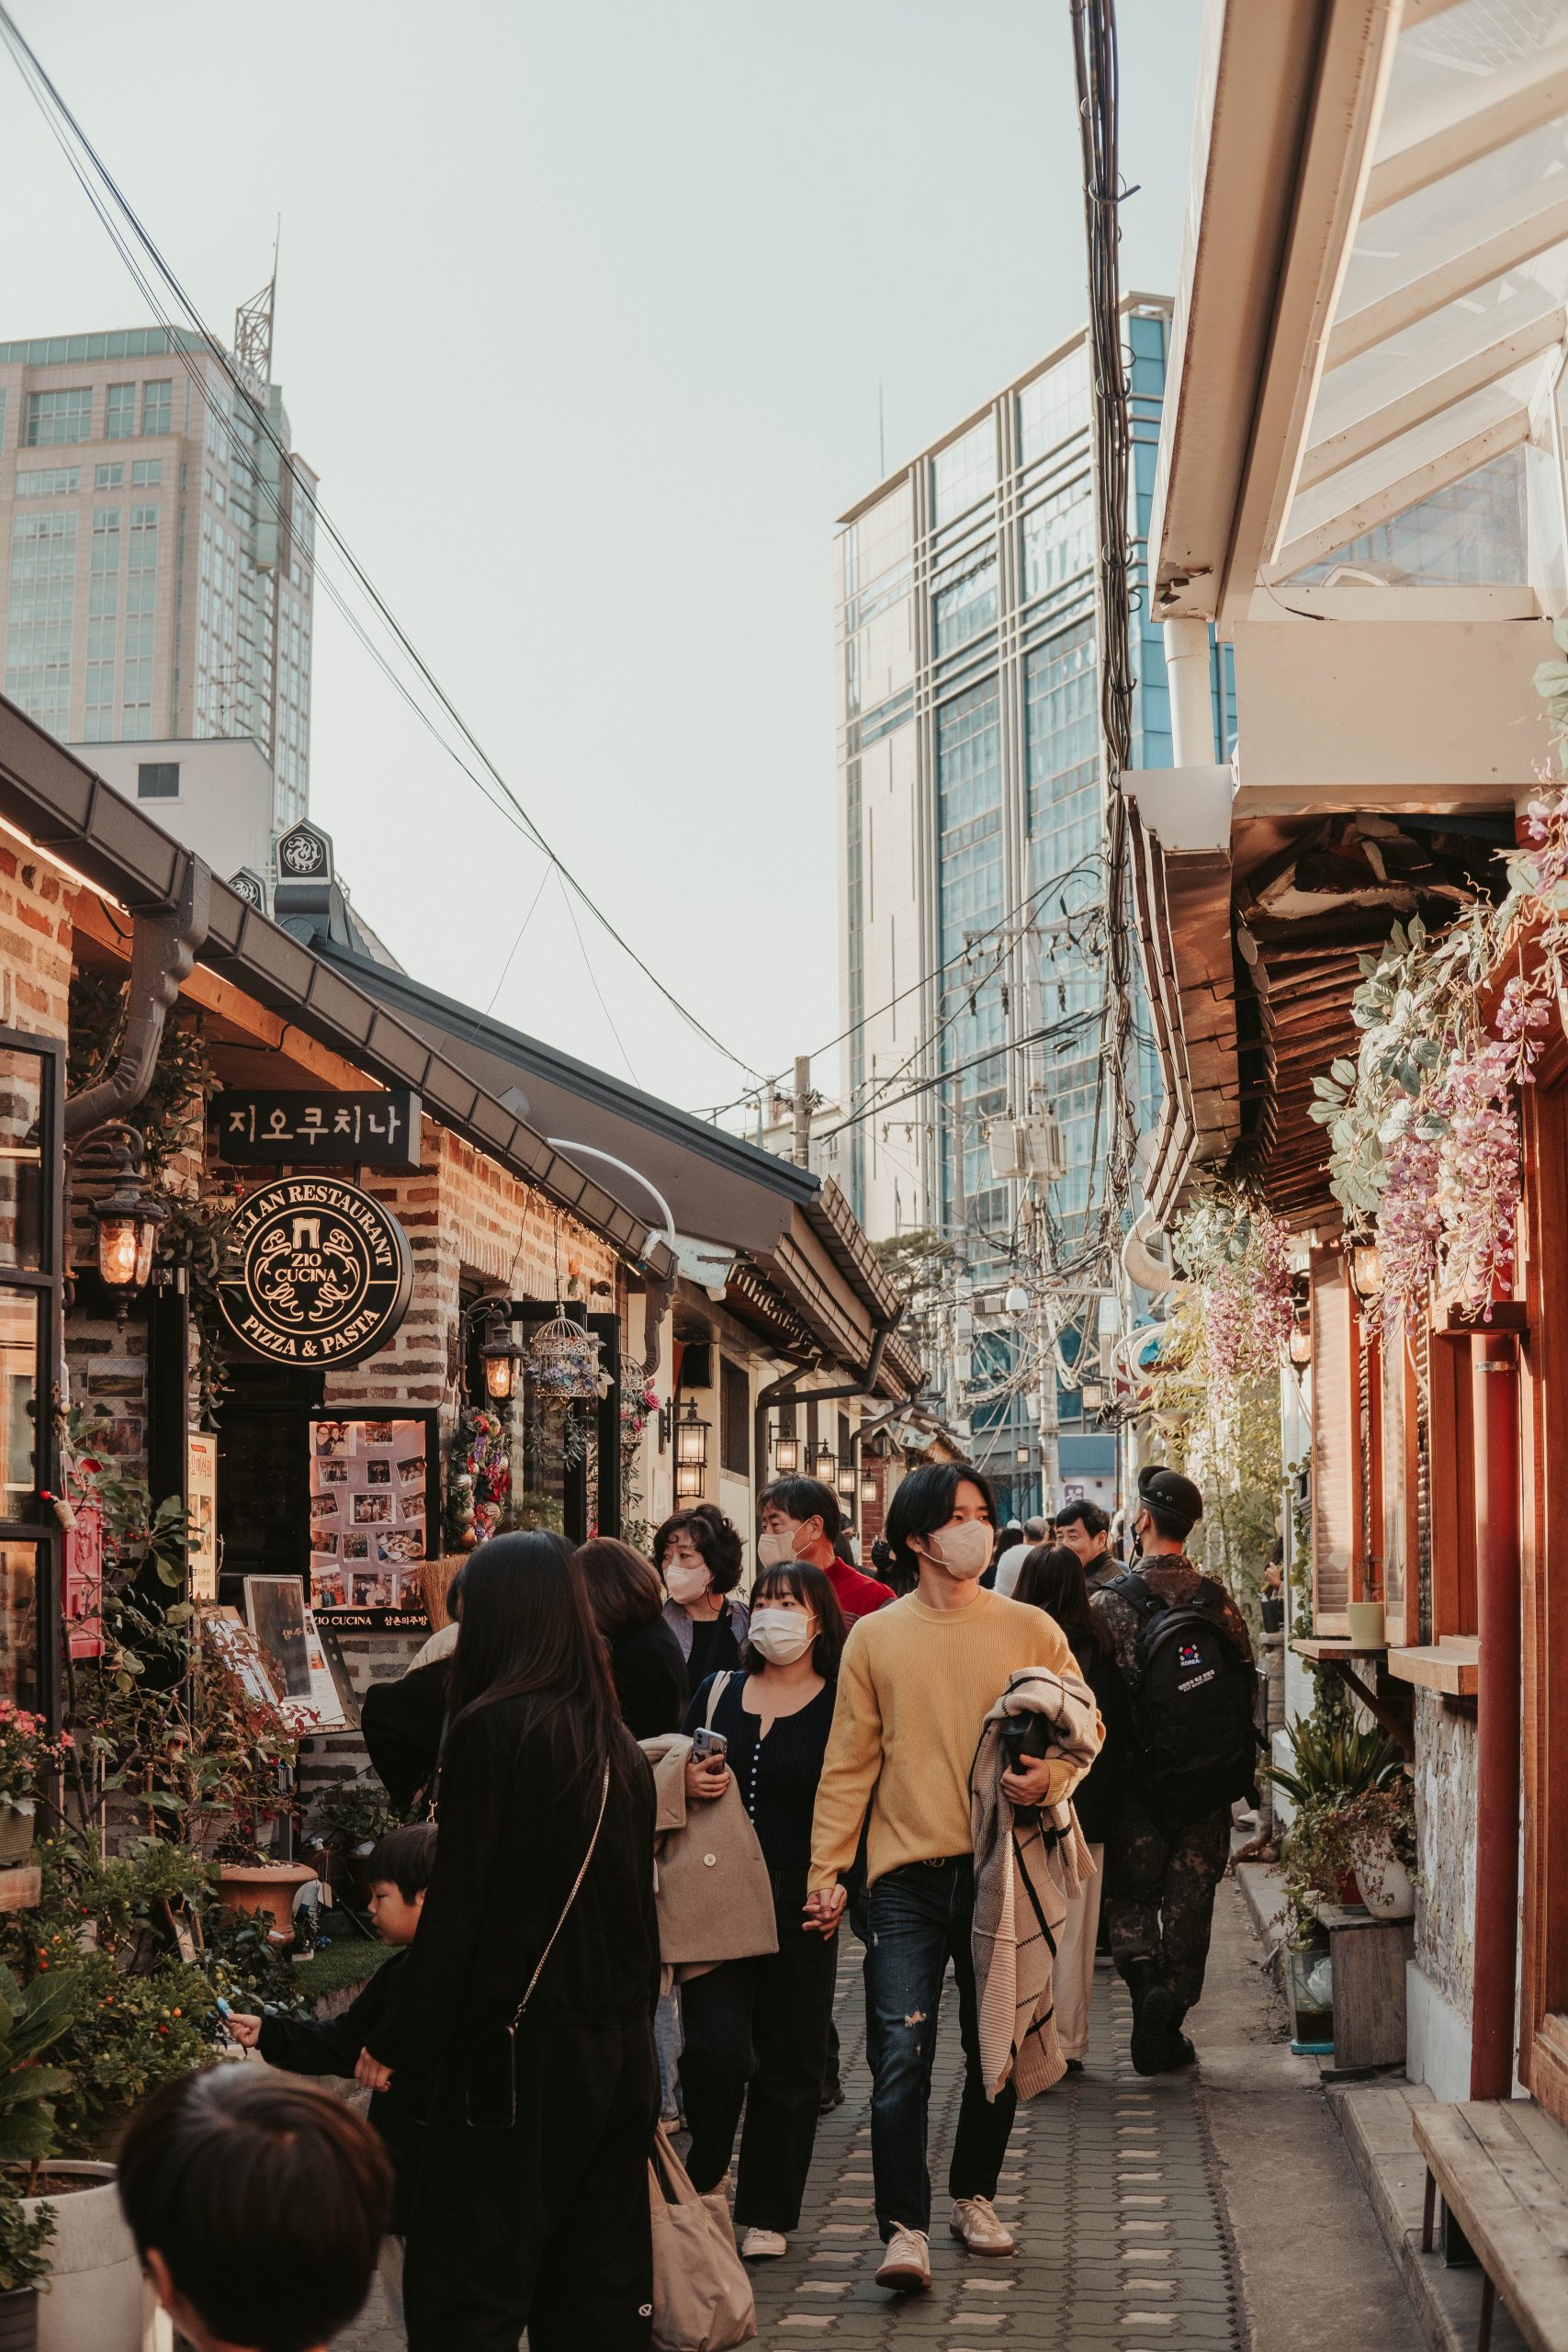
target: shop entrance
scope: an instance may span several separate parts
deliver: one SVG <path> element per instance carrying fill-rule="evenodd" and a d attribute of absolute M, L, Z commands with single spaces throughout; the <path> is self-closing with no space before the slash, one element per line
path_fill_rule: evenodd
<path fill-rule="evenodd" d="M 243 1607 L 244 1575 L 309 1573 L 309 1413 L 324 1401 L 324 1374 L 258 1362 L 235 1361 L 231 1367 L 232 1386 L 221 1408 L 218 1453 L 218 1526 L 221 1547 L 220 1600 Z"/>

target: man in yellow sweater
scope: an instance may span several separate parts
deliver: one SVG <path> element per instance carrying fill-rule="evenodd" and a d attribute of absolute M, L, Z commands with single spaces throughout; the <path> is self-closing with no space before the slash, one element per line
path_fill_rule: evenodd
<path fill-rule="evenodd" d="M 950 1958 L 956 1980 L 966 2078 L 949 2174 L 953 2234 L 976 2254 L 1010 2255 L 1015 2240 L 992 2206 L 1017 2103 L 1010 2085 L 988 2101 L 980 2064 L 971 1936 L 974 1903 L 969 1777 L 983 1723 L 1012 1674 L 1030 1668 L 1074 1671 L 1068 1643 L 1049 1615 L 979 1587 L 990 1556 L 995 1514 L 987 1482 L 966 1464 L 935 1464 L 910 1474 L 894 1494 L 886 1530 L 898 1568 L 919 1578 L 915 1591 L 855 1624 L 842 1656 L 835 1713 L 814 1814 L 807 1924 L 832 1934 L 846 1901 L 839 1875 L 851 1867 L 868 1807 L 869 1939 L 865 1966 L 875 2205 L 886 2252 L 877 2282 L 905 2291 L 929 2289 L 931 2181 L 926 2158 L 927 2115 L 942 1983 Z M 1043 1760 L 1003 1775 L 1002 1787 L 1014 1804 L 1052 1804 L 1069 1795 L 1080 1774 L 1071 1763 Z"/>

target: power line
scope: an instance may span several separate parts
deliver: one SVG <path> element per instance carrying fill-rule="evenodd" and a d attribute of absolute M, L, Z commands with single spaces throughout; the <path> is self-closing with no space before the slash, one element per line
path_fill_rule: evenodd
<path fill-rule="evenodd" d="M 562 881 L 660 996 L 694 1031 L 724 1057 L 756 1080 L 763 1076 L 748 1060 L 731 1051 L 659 978 L 615 925 L 551 846 L 413 642 L 333 521 L 306 485 L 266 414 L 210 330 L 6 6 L 0 2 L 0 32 L 46 122 L 50 106 L 67 127 L 169 293 L 250 413 L 255 426 L 272 446 L 297 492 L 303 497 L 385 628 L 514 813 L 519 828 L 556 869 Z M 52 121 L 50 126 L 106 229 L 109 222 Z M 433 736 L 482 792 L 479 777 L 427 718 Z M 172 334 L 172 323 L 155 300 L 153 312 Z M 119 237 L 110 234 L 129 267 L 130 258 Z M 150 292 L 137 270 L 131 273 L 150 300 Z"/>

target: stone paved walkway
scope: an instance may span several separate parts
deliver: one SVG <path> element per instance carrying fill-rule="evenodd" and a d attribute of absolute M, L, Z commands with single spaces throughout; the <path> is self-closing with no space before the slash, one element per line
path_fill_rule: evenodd
<path fill-rule="evenodd" d="M 878 2247 L 872 2201 L 868 2100 L 857 1945 L 849 1944 L 841 1963 L 840 2006 L 847 2098 L 822 2124 L 801 2227 L 784 2260 L 754 2267 L 761 2352 L 794 2352 L 813 2342 L 849 2346 L 931 2346 L 942 2352 L 983 2352 L 989 2346 L 1043 2352 L 1151 2352 L 1162 2345 L 1213 2352 L 1240 2345 L 1231 2260 L 1192 2076 L 1139 2081 L 1128 2063 L 1126 1993 L 1106 1968 L 1098 1972 L 1088 2069 L 1021 2111 L 997 2205 L 1019 2234 L 1018 2256 L 1004 2259 L 968 2256 L 946 2232 L 945 2162 L 961 2089 L 955 2002 L 948 1986 L 932 2097 L 933 2290 L 928 2297 L 892 2298 L 874 2284 Z M 377 2288 L 360 2323 L 339 2340 L 335 2352 L 401 2352 Z"/>

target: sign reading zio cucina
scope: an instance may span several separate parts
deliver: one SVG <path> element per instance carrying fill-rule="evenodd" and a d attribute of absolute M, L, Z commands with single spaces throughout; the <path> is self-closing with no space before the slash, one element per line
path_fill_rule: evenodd
<path fill-rule="evenodd" d="M 381 1204 L 351 1183 L 322 1177 L 292 1177 L 262 1186 L 242 1202 L 231 1227 L 229 1267 L 219 1292 L 224 1316 L 233 1334 L 249 1351 L 265 1359 L 303 1364 L 352 1364 L 381 1349 L 396 1332 L 409 1306 L 413 1267 L 408 1239 L 397 1220 Z"/>

